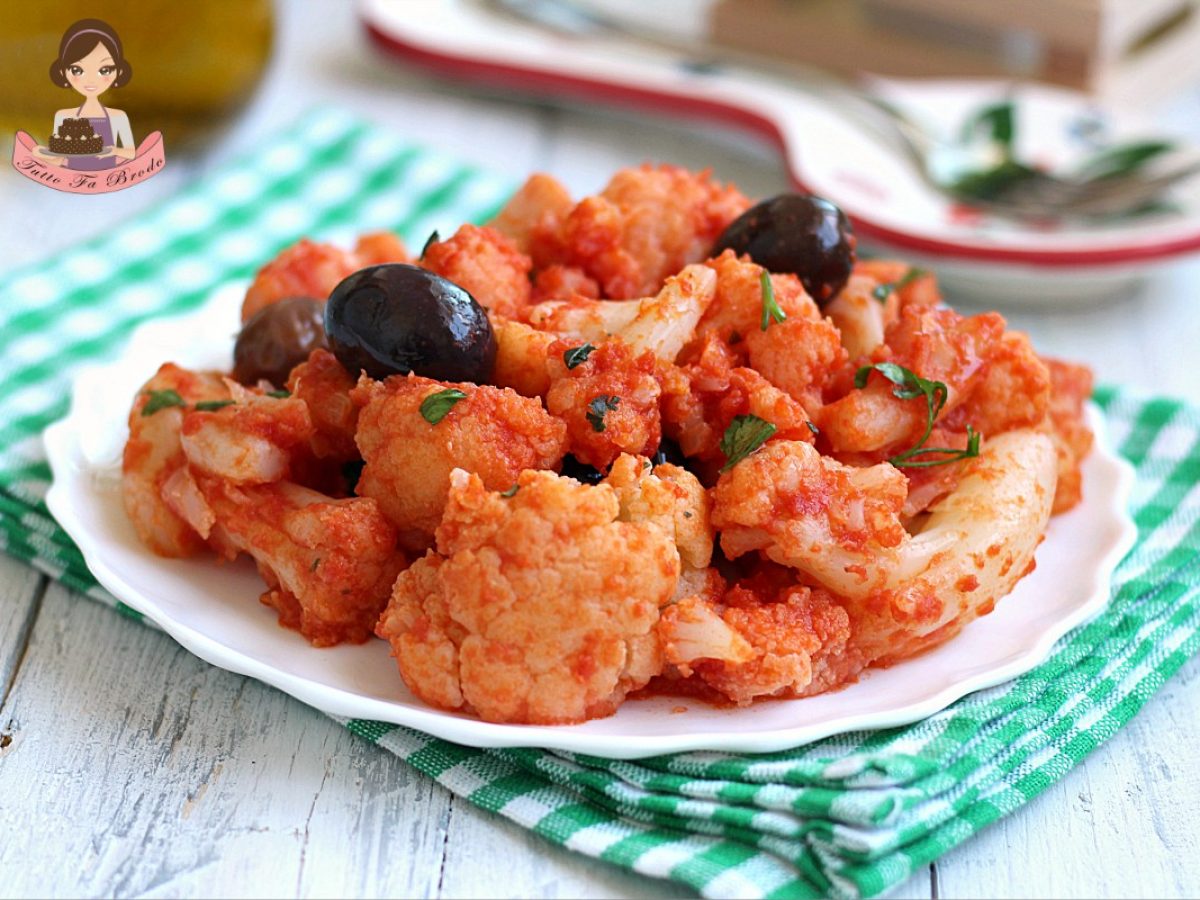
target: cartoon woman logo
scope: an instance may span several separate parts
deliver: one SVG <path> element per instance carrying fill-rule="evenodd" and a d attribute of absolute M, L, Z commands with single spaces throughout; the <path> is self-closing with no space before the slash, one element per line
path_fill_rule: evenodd
<path fill-rule="evenodd" d="M 100 97 L 111 89 L 122 87 L 132 79 L 133 67 L 124 56 L 120 38 L 112 27 L 99 19 L 85 19 L 72 24 L 62 37 L 57 58 L 50 65 L 49 76 L 54 85 L 75 90 L 83 100 L 78 106 L 61 109 L 54 116 L 54 130 L 45 146 L 37 144 L 27 133 L 19 131 L 14 149 L 14 167 L 31 178 L 62 190 L 90 193 L 118 190 L 150 177 L 164 166 L 161 134 L 156 132 L 135 148 L 129 117 L 124 111 L 103 105 Z"/>

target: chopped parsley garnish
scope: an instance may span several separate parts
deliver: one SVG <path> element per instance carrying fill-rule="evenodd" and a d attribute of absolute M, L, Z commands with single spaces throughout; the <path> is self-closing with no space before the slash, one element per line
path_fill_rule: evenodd
<path fill-rule="evenodd" d="M 981 435 L 968 424 L 967 429 L 967 445 L 965 449 L 917 447 L 889 459 L 894 466 L 915 468 L 930 467 L 979 456 Z M 939 458 L 918 460 L 913 458 L 929 454 L 946 454 Z"/>
<path fill-rule="evenodd" d="M 595 432 L 600 433 L 605 431 L 606 426 L 605 419 L 606 413 L 610 410 L 615 410 L 619 405 L 620 397 L 611 395 L 600 395 L 589 401 L 586 418 Z"/>
<path fill-rule="evenodd" d="M 810 431 L 814 436 L 819 436 L 820 432 L 819 428 L 814 423 L 810 421 L 806 421 L 806 425 Z"/>
<path fill-rule="evenodd" d="M 310 572 L 315 572 L 319 565 L 321 561 L 321 557 L 315 557 L 310 567 Z"/>
<path fill-rule="evenodd" d="M 186 408 L 187 404 L 175 389 L 165 389 L 163 390 L 151 390 L 147 392 L 148 400 L 140 413 L 144 416 L 149 416 L 164 408 L 175 407 Z"/>
<path fill-rule="evenodd" d="M 432 425 L 438 424 L 460 400 L 466 399 L 467 395 L 458 389 L 449 388 L 434 393 L 426 397 L 421 404 L 420 411 L 423 418 Z"/>
<path fill-rule="evenodd" d="M 762 311 L 760 329 L 765 332 L 773 321 L 781 323 L 785 321 L 787 316 L 777 304 L 771 279 L 768 271 L 764 270 L 760 274 L 760 282 L 762 293 Z"/>
<path fill-rule="evenodd" d="M 434 229 L 430 234 L 423 246 L 420 254 L 419 259 L 423 260 L 427 252 L 432 245 L 440 241 L 440 236 L 438 230 Z"/>
<path fill-rule="evenodd" d="M 872 291 L 872 297 L 882 303 L 887 301 L 892 292 L 900 290 L 926 274 L 925 270 L 914 267 L 908 270 L 901 278 L 893 282 L 887 282 L 877 285 Z"/>
<path fill-rule="evenodd" d="M 877 371 L 894 384 L 892 394 L 901 400 L 914 399 L 922 396 L 926 399 L 927 413 L 926 427 L 922 436 L 915 446 L 909 450 L 888 459 L 896 467 L 927 467 L 978 456 L 979 452 L 980 435 L 968 426 L 968 447 L 962 451 L 944 448 L 924 448 L 924 444 L 931 434 L 936 417 L 944 406 L 948 396 L 948 388 L 943 382 L 924 379 L 908 369 L 895 363 L 885 362 L 861 367 L 855 374 L 854 386 L 861 389 L 866 385 L 871 370 Z M 912 461 L 915 457 L 930 453 L 950 454 L 939 459 Z"/>
<path fill-rule="evenodd" d="M 200 411 L 214 411 L 235 404 L 235 401 L 231 399 L 224 399 L 222 400 L 200 401 L 195 404 L 195 410 Z"/>
<path fill-rule="evenodd" d="M 589 343 L 586 343 L 579 347 L 571 348 L 564 352 L 563 356 L 564 362 L 568 369 L 572 370 L 586 361 L 590 355 L 596 348 Z"/>
<path fill-rule="evenodd" d="M 500 493 L 500 496 L 504 498 L 510 498 L 514 496 L 518 491 L 520 486 L 518 484 L 514 484 L 507 490 Z"/>
<path fill-rule="evenodd" d="M 290 392 L 281 388 L 280 390 L 274 390 L 266 392 L 265 396 L 277 399 L 287 399 L 291 397 Z"/>
<path fill-rule="evenodd" d="M 751 414 L 736 416 L 720 439 L 720 448 L 728 460 L 720 471 L 725 472 L 752 453 L 778 431 L 774 424 Z"/>

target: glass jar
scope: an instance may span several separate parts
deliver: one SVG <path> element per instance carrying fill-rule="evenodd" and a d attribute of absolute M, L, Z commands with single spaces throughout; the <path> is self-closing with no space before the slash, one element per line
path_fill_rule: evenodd
<path fill-rule="evenodd" d="M 53 129 L 55 111 L 79 105 L 84 99 L 72 89 L 53 85 L 49 72 L 65 31 L 79 19 L 101 19 L 116 32 L 133 73 L 128 85 L 109 89 L 101 98 L 102 104 L 124 110 L 129 116 L 136 145 L 153 131 L 162 131 L 168 152 L 198 139 L 226 121 L 250 98 L 266 66 L 272 45 L 273 15 L 270 0 L 205 0 L 196 4 L 169 0 L 59 0 L 31 3 L 26 0 L 0 0 L 0 58 L 5 66 L 0 82 L 0 127 L 9 134 L 23 129 L 44 145 Z"/>

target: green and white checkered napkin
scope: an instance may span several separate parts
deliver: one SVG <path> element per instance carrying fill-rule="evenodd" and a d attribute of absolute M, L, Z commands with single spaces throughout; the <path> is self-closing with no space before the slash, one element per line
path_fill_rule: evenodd
<path fill-rule="evenodd" d="M 1128 720 L 1200 646 L 1200 413 L 1172 400 L 1141 401 L 1107 389 L 1099 394 L 1117 447 L 1138 469 L 1132 504 L 1140 533 L 1136 548 L 1119 567 L 1108 612 L 1062 639 L 1046 663 L 1010 683 L 974 694 L 921 723 L 887 731 L 848 734 L 776 754 L 688 753 L 627 762 L 533 749 L 484 751 L 458 746 L 403 728 L 356 720 L 344 724 L 486 810 L 496 811 L 555 843 L 648 875 L 683 882 L 712 897 L 878 895 L 1048 787 Z M 65 413 L 72 370 L 80 364 L 116 355 L 134 324 L 195 307 L 222 281 L 247 276 L 278 250 L 304 235 L 348 243 L 359 231 L 391 227 L 417 247 L 434 227 L 450 234 L 462 221 L 486 219 L 513 185 L 333 113 L 316 115 L 251 159 L 230 167 L 99 239 L 47 262 L 4 276 L 0 326 L 0 547 L 76 589 L 134 616 L 100 588 L 41 502 L 50 477 L 40 442 L 40 430 Z"/>

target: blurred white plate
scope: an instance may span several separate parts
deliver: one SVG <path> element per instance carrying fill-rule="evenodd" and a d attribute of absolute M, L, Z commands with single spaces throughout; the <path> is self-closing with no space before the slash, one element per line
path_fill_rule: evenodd
<path fill-rule="evenodd" d="M 998 608 L 942 647 L 889 669 L 867 672 L 859 682 L 837 692 L 804 700 L 764 702 L 746 709 L 717 709 L 692 700 L 666 697 L 626 702 L 614 716 L 572 727 L 500 726 L 433 709 L 416 700 L 403 684 L 384 642 L 315 650 L 296 633 L 278 626 L 275 613 L 257 601 L 263 583 L 249 562 L 218 565 L 211 559 L 173 560 L 156 557 L 140 544 L 123 511 L 120 493 L 120 459 L 131 397 L 164 360 L 190 367 L 228 367 L 245 284 L 233 284 L 217 292 L 205 308 L 183 317 L 150 322 L 136 330 L 121 358 L 78 374 L 68 416 L 46 430 L 44 438 L 54 482 L 45 500 L 51 512 L 79 546 L 93 574 L 113 595 L 158 623 L 183 646 L 210 663 L 261 680 L 331 714 L 403 724 L 455 742 L 480 747 L 536 746 L 627 758 L 698 749 L 761 752 L 780 750 L 844 731 L 896 726 L 928 716 L 968 693 L 1003 682 L 1038 665 L 1066 631 L 1097 614 L 1108 600 L 1112 570 L 1134 542 L 1135 530 L 1126 510 L 1133 477 L 1131 469 L 1106 446 L 1100 415 L 1091 415 L 1099 443 L 1084 467 L 1085 502 L 1054 521 L 1037 555 L 1037 567 Z"/>
<path fill-rule="evenodd" d="M 950 297 L 998 305 L 1085 303 L 1127 292 L 1156 267 L 1200 250 L 1200 178 L 1194 178 L 1171 196 L 1182 212 L 1100 225 L 1042 229 L 962 216 L 960 207 L 926 184 L 884 135 L 847 111 L 819 85 L 727 65 L 701 66 L 670 50 L 608 38 L 571 38 L 490 13 L 468 0 L 360 0 L 360 14 L 375 43 L 397 57 L 439 73 L 487 86 L 566 100 L 627 106 L 672 116 L 703 119 L 755 132 L 780 146 L 795 185 L 831 199 L 849 214 L 865 247 L 936 269 Z M 980 81 L 875 81 L 867 86 L 937 124 L 959 124 L 967 112 L 1012 93 L 1019 109 L 1019 157 L 1055 167 L 1081 157 L 1091 138 L 1154 137 L 1135 116 L 1097 110 L 1084 95 L 1059 88 Z"/>

